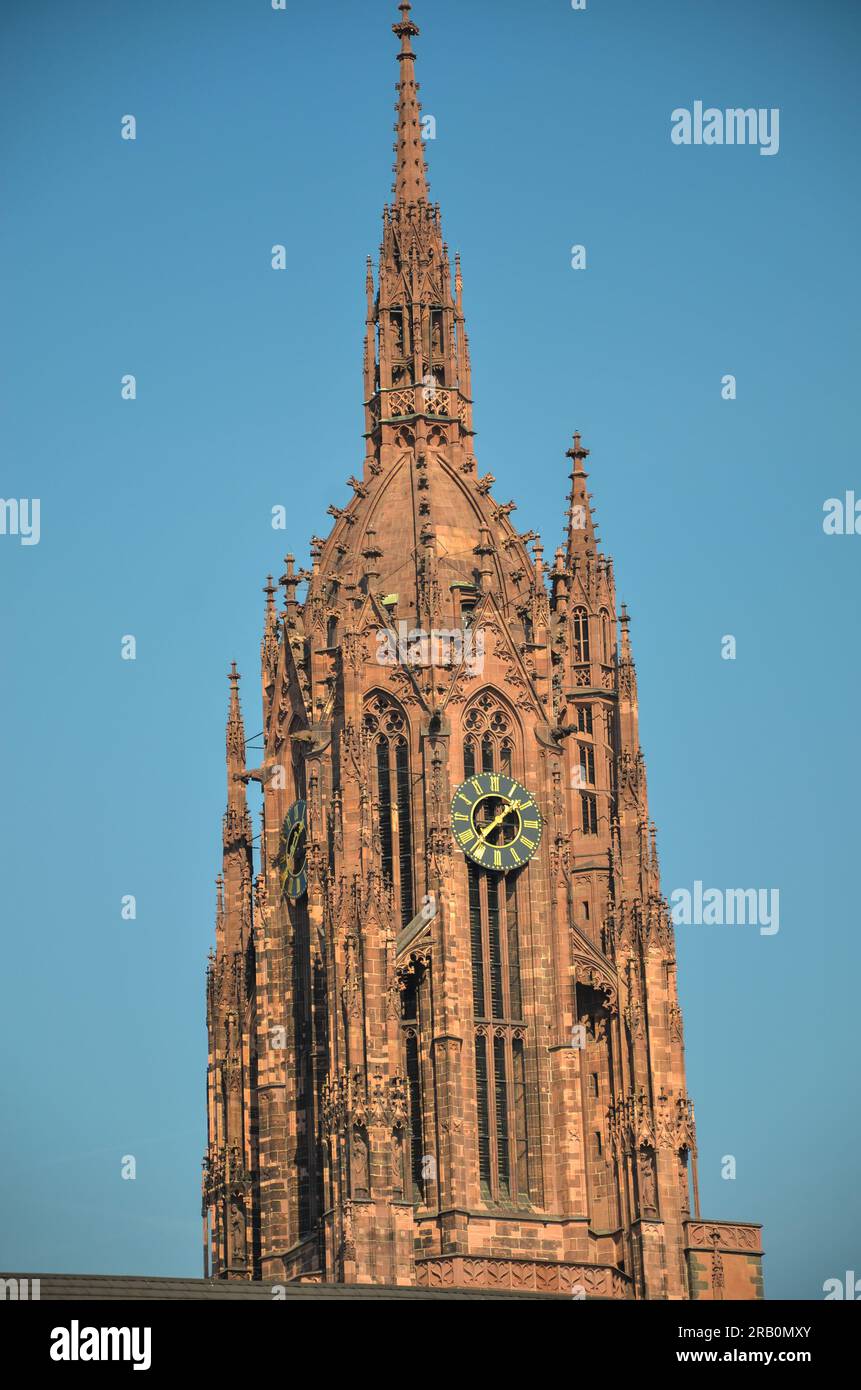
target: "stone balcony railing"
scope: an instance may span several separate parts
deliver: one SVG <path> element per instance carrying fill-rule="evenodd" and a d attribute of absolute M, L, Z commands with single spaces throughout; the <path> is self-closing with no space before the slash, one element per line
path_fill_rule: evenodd
<path fill-rule="evenodd" d="M 615 691 L 615 667 L 606 664 L 595 662 L 581 662 L 575 664 L 573 668 L 574 691 L 579 692 L 586 689 L 591 690 L 611 692 Z"/>
<path fill-rule="evenodd" d="M 368 403 L 371 414 L 376 422 L 398 420 L 420 415 L 425 415 L 448 420 L 456 420 L 466 428 L 468 421 L 468 401 L 459 390 L 433 385 L 420 383 L 415 385 L 386 388 L 377 392 Z"/>

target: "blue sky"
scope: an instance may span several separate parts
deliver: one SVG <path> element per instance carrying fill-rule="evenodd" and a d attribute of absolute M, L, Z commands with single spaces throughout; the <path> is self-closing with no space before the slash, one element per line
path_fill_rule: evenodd
<path fill-rule="evenodd" d="M 255 0 L 83 0 L 77 5 L 6 0 L 0 77 L 8 195 L 0 235 L 5 291 L 0 418 L 3 496 L 41 499 L 40 544 L 0 535 L 4 742 L 0 1266 L 28 1270 L 177 1275 L 200 1273 L 199 1173 L 204 1141 L 204 980 L 220 854 L 227 667 L 240 663 L 248 735 L 260 728 L 258 667 L 264 579 L 291 549 L 301 563 L 362 460 L 361 371 L 365 254 L 376 254 L 390 181 L 396 5 Z M 697 1104 L 703 1213 L 764 1222 L 768 1295 L 819 1299 L 824 1280 L 861 1267 L 857 1081 L 858 606 L 861 536 L 824 536 L 822 502 L 861 486 L 858 458 L 858 11 L 845 3 L 592 0 L 578 13 L 564 0 L 417 0 L 420 95 L 438 125 L 427 156 L 450 247 L 461 251 L 481 467 L 551 552 L 561 537 L 571 431 L 583 431 L 601 535 L 631 611 L 644 747 L 666 892 L 694 885 L 780 889 L 780 932 L 766 938 L 750 927 L 678 928 L 689 1088 Z M 699 100 L 716 107 L 780 108 L 780 152 L 672 144 L 670 112 Z M 288 532 L 271 530 L 271 506 L 288 506 Z M 273 243 L 287 246 L 287 271 L 269 268 Z M 137 376 L 137 400 L 120 400 L 123 374 Z M 587 246 L 587 269 L 570 269 L 572 244 Z M 122 895 L 137 896 L 137 920 L 120 919 Z M 123 115 L 137 117 L 137 141 L 120 140 Z M 122 1155 L 137 1156 L 137 1180 L 121 1180 Z M 119 659 L 126 633 L 137 637 L 137 661 Z M 721 660 L 722 635 L 737 637 L 736 661 Z M 737 376 L 737 400 L 720 398 L 724 374 Z M 736 1180 L 720 1178 L 725 1154 L 737 1158 Z"/>

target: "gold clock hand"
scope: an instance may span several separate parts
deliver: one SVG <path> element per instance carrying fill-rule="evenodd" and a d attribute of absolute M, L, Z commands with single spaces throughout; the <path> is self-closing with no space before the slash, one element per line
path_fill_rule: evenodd
<path fill-rule="evenodd" d="M 510 802 L 507 798 L 503 798 L 506 802 L 506 807 L 485 829 L 478 837 L 479 841 L 485 841 L 487 836 L 496 826 L 500 824 L 511 811 L 518 809 L 518 804 Z"/>

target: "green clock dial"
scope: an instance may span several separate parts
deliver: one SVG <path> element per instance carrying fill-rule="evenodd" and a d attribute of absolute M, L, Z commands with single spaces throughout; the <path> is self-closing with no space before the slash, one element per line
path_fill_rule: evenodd
<path fill-rule="evenodd" d="M 483 867 L 503 873 L 519 868 L 529 861 L 538 848 L 542 830 L 542 819 L 533 795 L 516 780 L 503 773 L 481 772 L 468 779 L 456 790 L 451 807 L 451 825 L 456 842 L 466 856 Z"/>
<path fill-rule="evenodd" d="M 302 799 L 292 804 L 285 817 L 282 828 L 279 855 L 279 864 L 282 896 L 295 900 L 304 895 L 307 890 L 307 867 L 306 804 Z"/>

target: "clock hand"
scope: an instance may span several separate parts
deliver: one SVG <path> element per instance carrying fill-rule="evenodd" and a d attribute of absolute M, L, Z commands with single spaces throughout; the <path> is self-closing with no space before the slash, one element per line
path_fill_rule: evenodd
<path fill-rule="evenodd" d="M 505 808 L 486 829 L 485 834 L 491 829 L 501 822 L 504 818 L 512 812 L 518 812 L 525 804 L 518 801 L 508 801 Z"/>
<path fill-rule="evenodd" d="M 508 798 L 503 798 L 506 802 L 505 808 L 485 829 L 478 837 L 479 841 L 485 841 L 490 832 L 498 826 L 512 810 L 518 810 L 518 803 L 514 803 L 508 800 Z"/>

